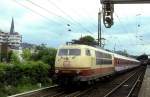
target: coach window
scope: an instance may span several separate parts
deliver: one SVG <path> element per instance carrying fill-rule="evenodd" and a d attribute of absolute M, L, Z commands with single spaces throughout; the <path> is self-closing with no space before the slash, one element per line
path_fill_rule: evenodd
<path fill-rule="evenodd" d="M 86 55 L 89 56 L 91 56 L 91 54 L 90 50 L 87 49 L 86 51 Z"/>
<path fill-rule="evenodd" d="M 111 59 L 111 55 L 109 54 L 108 53 L 108 58 Z"/>

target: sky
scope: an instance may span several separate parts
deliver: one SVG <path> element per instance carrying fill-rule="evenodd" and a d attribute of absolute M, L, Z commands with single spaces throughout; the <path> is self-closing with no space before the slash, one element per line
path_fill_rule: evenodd
<path fill-rule="evenodd" d="M 54 47 L 56 48 L 60 46 L 73 39 L 78 39 L 82 36 L 90 35 L 93 37 L 97 38 L 97 18 L 99 10 L 101 10 L 101 5 L 99 0 L 0 0 L 0 29 L 6 32 L 10 32 L 10 26 L 12 18 L 13 16 L 14 20 L 15 26 L 15 31 L 20 33 L 23 37 L 23 42 L 26 42 L 34 44 L 41 44 L 43 43 L 50 47 Z M 104 42 L 105 44 L 104 48 L 112 50 L 126 50 L 130 54 L 134 55 L 138 55 L 146 53 L 146 54 L 150 54 L 150 39 L 149 41 L 150 33 L 150 8 L 149 4 L 115 4 L 114 19 L 114 25 L 110 28 L 105 28 L 102 23 L 102 37 L 106 39 Z M 67 31 L 70 29 L 72 31 Z"/>

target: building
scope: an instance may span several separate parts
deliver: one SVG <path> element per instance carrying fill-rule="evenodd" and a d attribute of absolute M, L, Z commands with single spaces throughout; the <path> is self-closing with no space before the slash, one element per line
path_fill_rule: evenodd
<path fill-rule="evenodd" d="M 8 52 L 11 51 L 15 52 L 20 55 L 22 53 L 22 49 L 21 45 L 22 41 L 22 35 L 21 35 L 17 32 L 15 32 L 14 25 L 14 21 L 12 17 L 12 20 L 11 25 L 10 32 L 6 32 L 0 31 L 0 50 L 1 58 L 0 59 L 2 59 L 2 55 L 7 58 Z"/>

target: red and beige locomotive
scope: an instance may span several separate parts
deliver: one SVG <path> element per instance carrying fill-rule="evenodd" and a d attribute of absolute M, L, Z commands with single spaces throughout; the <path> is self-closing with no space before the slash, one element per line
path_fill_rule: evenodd
<path fill-rule="evenodd" d="M 57 82 L 59 82 L 59 84 L 67 84 L 70 82 L 89 82 L 98 79 L 102 77 L 111 75 L 117 72 L 125 71 L 126 70 L 139 66 L 139 61 L 129 57 L 127 57 L 110 52 L 107 51 L 102 49 L 90 46 L 84 45 L 75 44 L 73 45 L 68 45 L 62 46 L 59 48 L 58 49 L 55 62 L 55 74 Z"/>

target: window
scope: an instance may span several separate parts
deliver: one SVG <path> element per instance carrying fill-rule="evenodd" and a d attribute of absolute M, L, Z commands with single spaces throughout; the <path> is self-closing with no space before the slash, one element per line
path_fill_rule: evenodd
<path fill-rule="evenodd" d="M 101 63 L 102 63 L 100 59 L 96 59 L 96 65 L 101 65 Z"/>
<path fill-rule="evenodd" d="M 81 54 L 81 50 L 79 49 L 60 49 L 58 55 L 61 56 L 69 55 L 73 56 L 77 56 Z"/>
<path fill-rule="evenodd" d="M 109 54 L 104 53 L 97 51 L 95 51 L 96 58 L 106 58 L 111 59 L 111 55 Z"/>
<path fill-rule="evenodd" d="M 101 52 L 95 51 L 96 57 L 97 58 L 102 58 L 102 56 L 103 56 Z"/>
<path fill-rule="evenodd" d="M 112 64 L 112 60 L 106 59 L 96 59 L 96 64 L 99 65 L 108 65 Z"/>
<path fill-rule="evenodd" d="M 112 58 L 111 54 L 103 53 L 104 52 L 95 51 L 96 59 L 96 65 L 107 65 L 112 64 Z"/>
<path fill-rule="evenodd" d="M 81 50 L 79 49 L 69 49 L 69 55 L 75 55 L 76 56 L 81 54 Z"/>
<path fill-rule="evenodd" d="M 112 60 L 105 60 L 107 59 L 103 60 L 103 64 L 112 64 Z"/>
<path fill-rule="evenodd" d="M 86 50 L 86 54 L 87 56 L 91 56 L 90 50 Z"/>
<path fill-rule="evenodd" d="M 60 49 L 59 52 L 58 56 L 59 54 L 59 56 L 68 55 L 68 49 Z"/>

